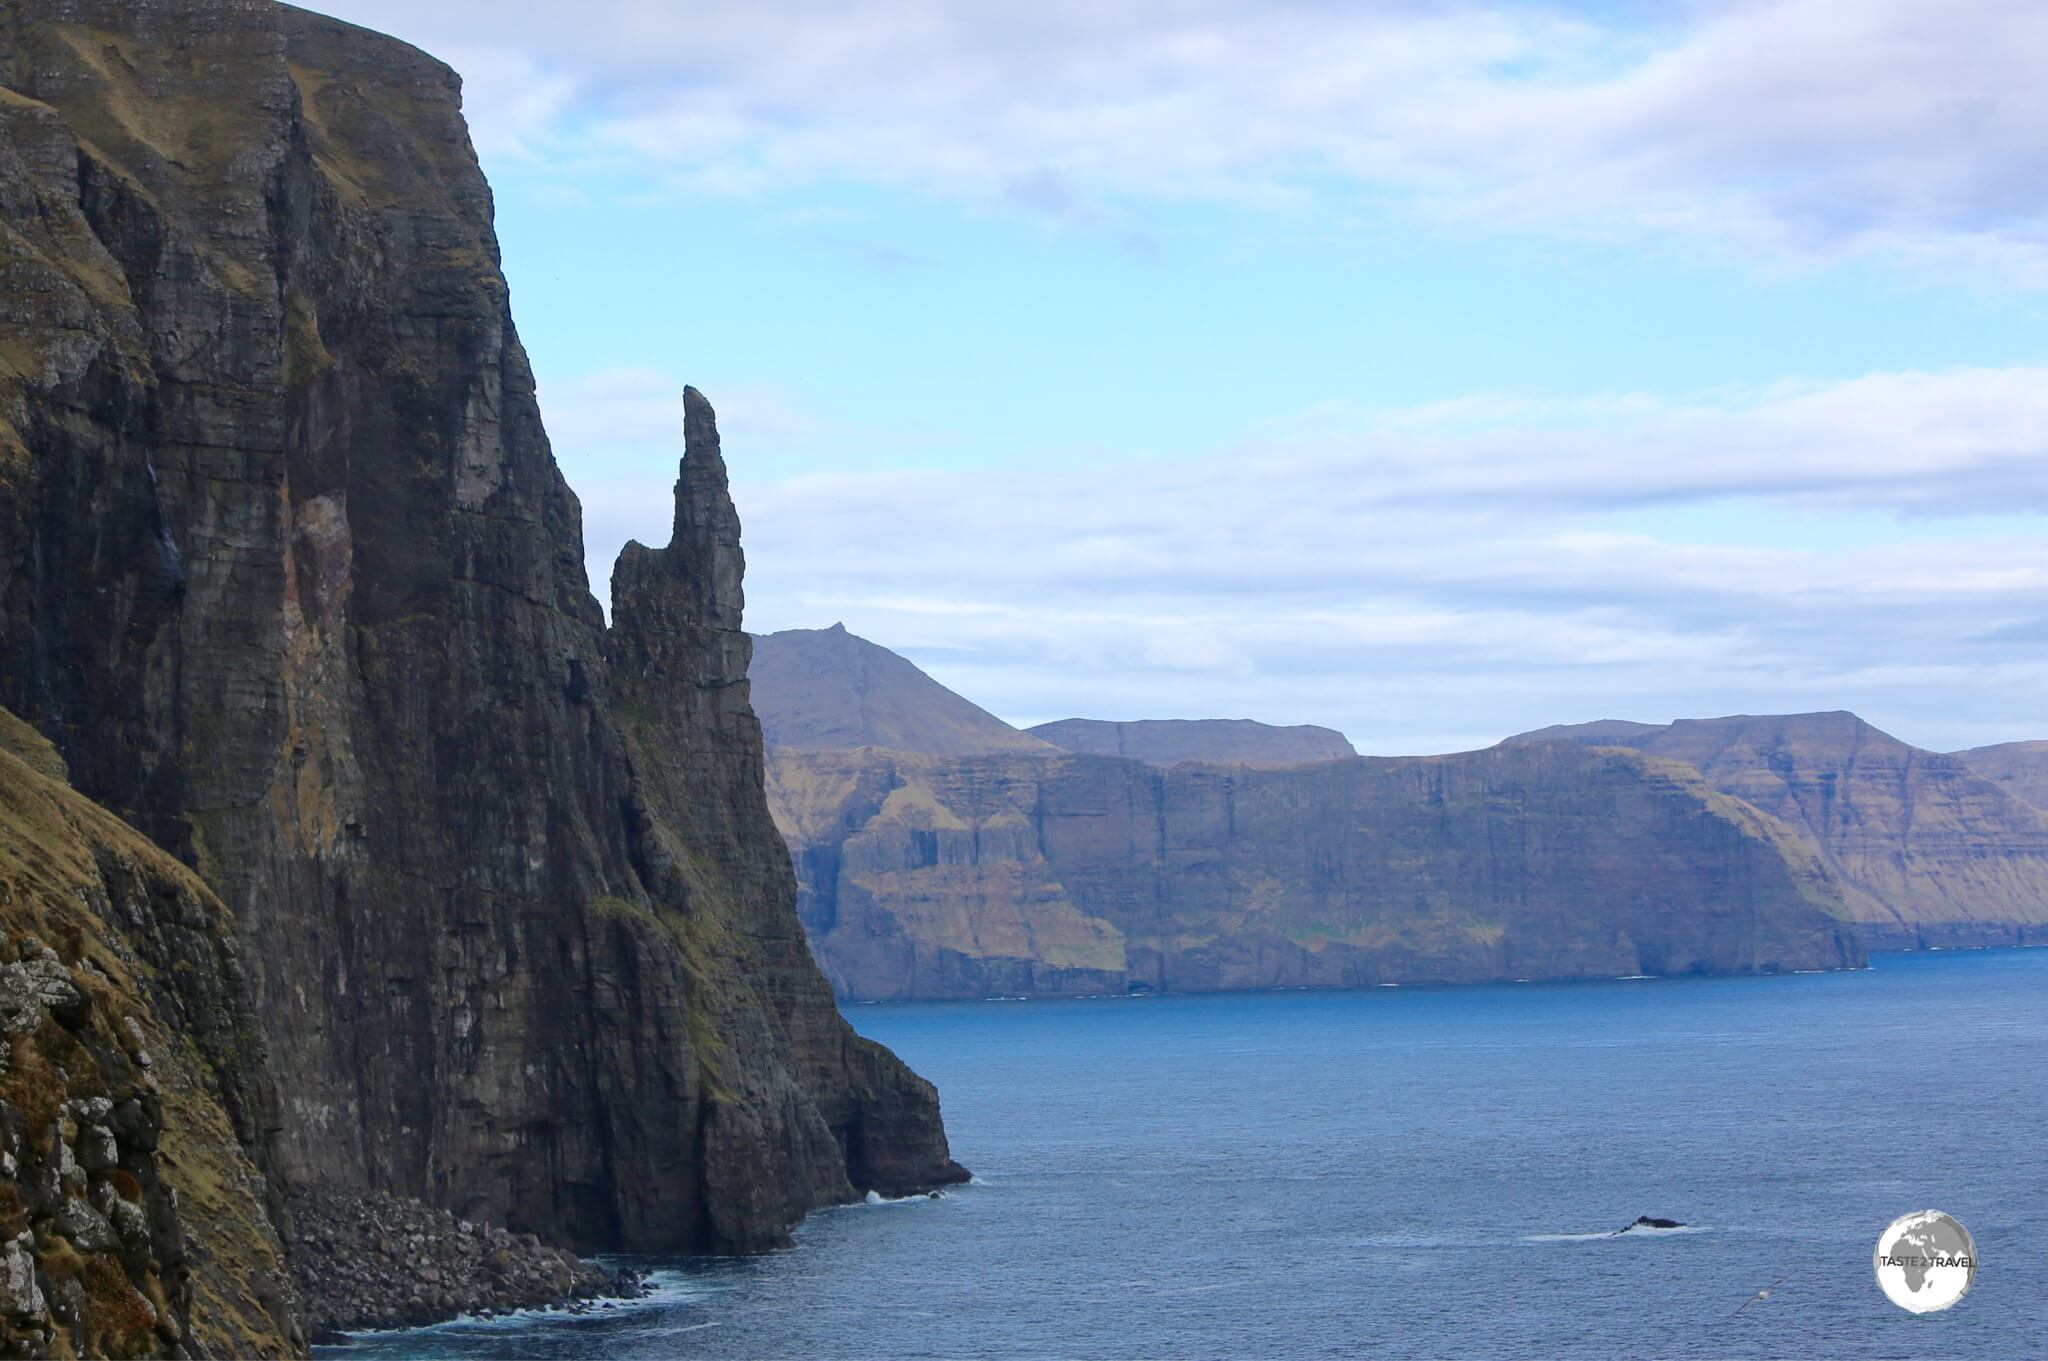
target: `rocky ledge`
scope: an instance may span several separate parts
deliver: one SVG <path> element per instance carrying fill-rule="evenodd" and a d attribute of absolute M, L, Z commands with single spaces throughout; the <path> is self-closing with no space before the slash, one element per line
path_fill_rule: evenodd
<path fill-rule="evenodd" d="M 304 1354 L 305 1335 L 287 1279 L 277 1215 L 284 1209 L 256 1162 L 276 1102 L 241 984 L 244 970 L 223 905 L 189 871 L 64 784 L 65 765 L 35 732 L 0 709 L 0 1356 L 284 1357 Z"/>
<path fill-rule="evenodd" d="M 292 1192 L 293 1214 L 300 1233 L 292 1271 L 316 1344 L 342 1341 L 346 1330 L 424 1325 L 464 1314 L 486 1314 L 513 1309 L 567 1306 L 605 1297 L 635 1297 L 647 1292 L 645 1276 L 630 1269 L 609 1269 L 543 1243 L 537 1237 L 469 1221 L 411 1199 L 386 1194 L 307 1189 Z"/>

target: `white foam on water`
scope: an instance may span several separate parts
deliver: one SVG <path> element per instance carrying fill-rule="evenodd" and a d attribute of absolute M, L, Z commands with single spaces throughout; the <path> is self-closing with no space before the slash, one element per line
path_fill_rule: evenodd
<path fill-rule="evenodd" d="M 926 1202 L 935 1199 L 930 1193 L 917 1192 L 897 1197 L 887 1197 L 871 1189 L 862 1199 L 826 1209 L 854 1209 L 875 1206 L 887 1206 Z M 944 1199 L 945 1192 L 941 1191 L 937 1198 Z"/>
<path fill-rule="evenodd" d="M 1641 1227 L 1596 1232 L 1523 1235 L 1520 1241 L 1534 1243 L 1569 1243 L 1594 1242 L 1635 1238 L 1656 1238 L 1688 1235 L 1711 1231 L 1709 1226 L 1683 1225 L 1671 1228 Z"/>
<path fill-rule="evenodd" d="M 1547 1234 L 1524 1235 L 1520 1241 L 1535 1243 L 1568 1242 L 1586 1242 L 1597 1241 L 1615 1236 L 1614 1230 L 1602 1232 Z"/>
<path fill-rule="evenodd" d="M 430 1324 L 381 1329 L 351 1328 L 343 1330 L 351 1338 L 369 1338 L 401 1333 L 478 1332 L 517 1331 L 548 1325 L 566 1325 L 600 1316 L 615 1317 L 671 1307 L 684 1302 L 701 1299 L 708 1292 L 681 1273 L 659 1270 L 649 1273 L 647 1293 L 634 1298 L 614 1297 L 582 1302 L 583 1308 L 526 1308 L 497 1312 L 490 1316 L 465 1314 Z"/>

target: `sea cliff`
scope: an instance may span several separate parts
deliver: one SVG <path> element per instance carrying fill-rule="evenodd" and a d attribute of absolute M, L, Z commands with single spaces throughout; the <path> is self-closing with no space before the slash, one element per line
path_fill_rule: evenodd
<path fill-rule="evenodd" d="M 1864 955 L 1832 875 L 1776 820 L 1714 790 L 1682 763 L 1569 747 L 1487 750 L 1450 757 L 1339 760 L 1283 769 L 1182 765 L 1166 770 L 1120 757 L 932 756 L 876 750 L 770 752 L 770 791 L 803 884 L 802 912 L 824 970 L 846 997 L 877 999 L 1289 987 L 1825 969 L 1860 966 Z"/>
<path fill-rule="evenodd" d="M 653 1250 L 751 1250 L 777 1245 L 811 1206 L 956 1179 L 932 1087 L 846 1027 L 802 945 L 792 876 L 762 804 L 759 731 L 748 706 L 737 530 L 709 406 L 692 393 L 673 544 L 621 559 L 619 626 L 609 629 L 584 575 L 579 506 L 554 463 L 500 269 L 489 192 L 468 142 L 454 73 L 404 43 L 266 0 L 0 0 L 0 700 L 52 742 L 76 786 L 195 871 L 227 905 L 276 1096 L 261 1154 L 284 1183 L 395 1193 L 566 1245 Z M 247 1054 L 227 1061 L 250 1084 L 263 1072 Z"/>
<path fill-rule="evenodd" d="M 2048 814 L 1999 781 L 2013 764 L 1975 753 L 1941 754 L 1913 747 L 1845 711 L 1793 715 L 1735 716 L 1652 725 L 1612 721 L 1547 729 L 1510 739 L 1512 743 L 1557 742 L 1622 747 L 1688 763 L 1717 788 L 1777 817 L 1828 867 L 1843 886 L 1846 910 L 1871 949 L 1959 948 L 2048 944 Z"/>

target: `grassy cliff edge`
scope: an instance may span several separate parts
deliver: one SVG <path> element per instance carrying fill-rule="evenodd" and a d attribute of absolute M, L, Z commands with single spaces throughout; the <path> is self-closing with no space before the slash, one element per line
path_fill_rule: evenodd
<path fill-rule="evenodd" d="M 0 1147 L 0 1338 L 21 1354 L 134 1356 L 162 1354 L 175 1347 L 197 1356 L 283 1356 L 302 1352 L 305 1343 L 268 1187 L 248 1148 L 263 1137 L 269 1096 L 259 1048 L 240 1030 L 240 974 L 225 906 L 193 874 L 123 823 L 61 782 L 62 763 L 29 727 L 0 710 L 0 1024 Z"/>

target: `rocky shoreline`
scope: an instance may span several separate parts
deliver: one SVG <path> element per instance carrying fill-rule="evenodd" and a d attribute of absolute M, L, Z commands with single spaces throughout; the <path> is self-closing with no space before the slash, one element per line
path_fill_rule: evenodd
<path fill-rule="evenodd" d="M 636 1298 L 648 1292 L 645 1274 L 629 1269 L 607 1268 L 541 1242 L 537 1237 L 469 1221 L 411 1199 L 386 1194 L 309 1189 L 291 1195 L 298 1240 L 291 1271 L 316 1345 L 344 1342 L 350 1330 L 420 1326 L 467 1314 L 484 1316 L 517 1309 L 568 1307 L 603 1298 Z"/>

